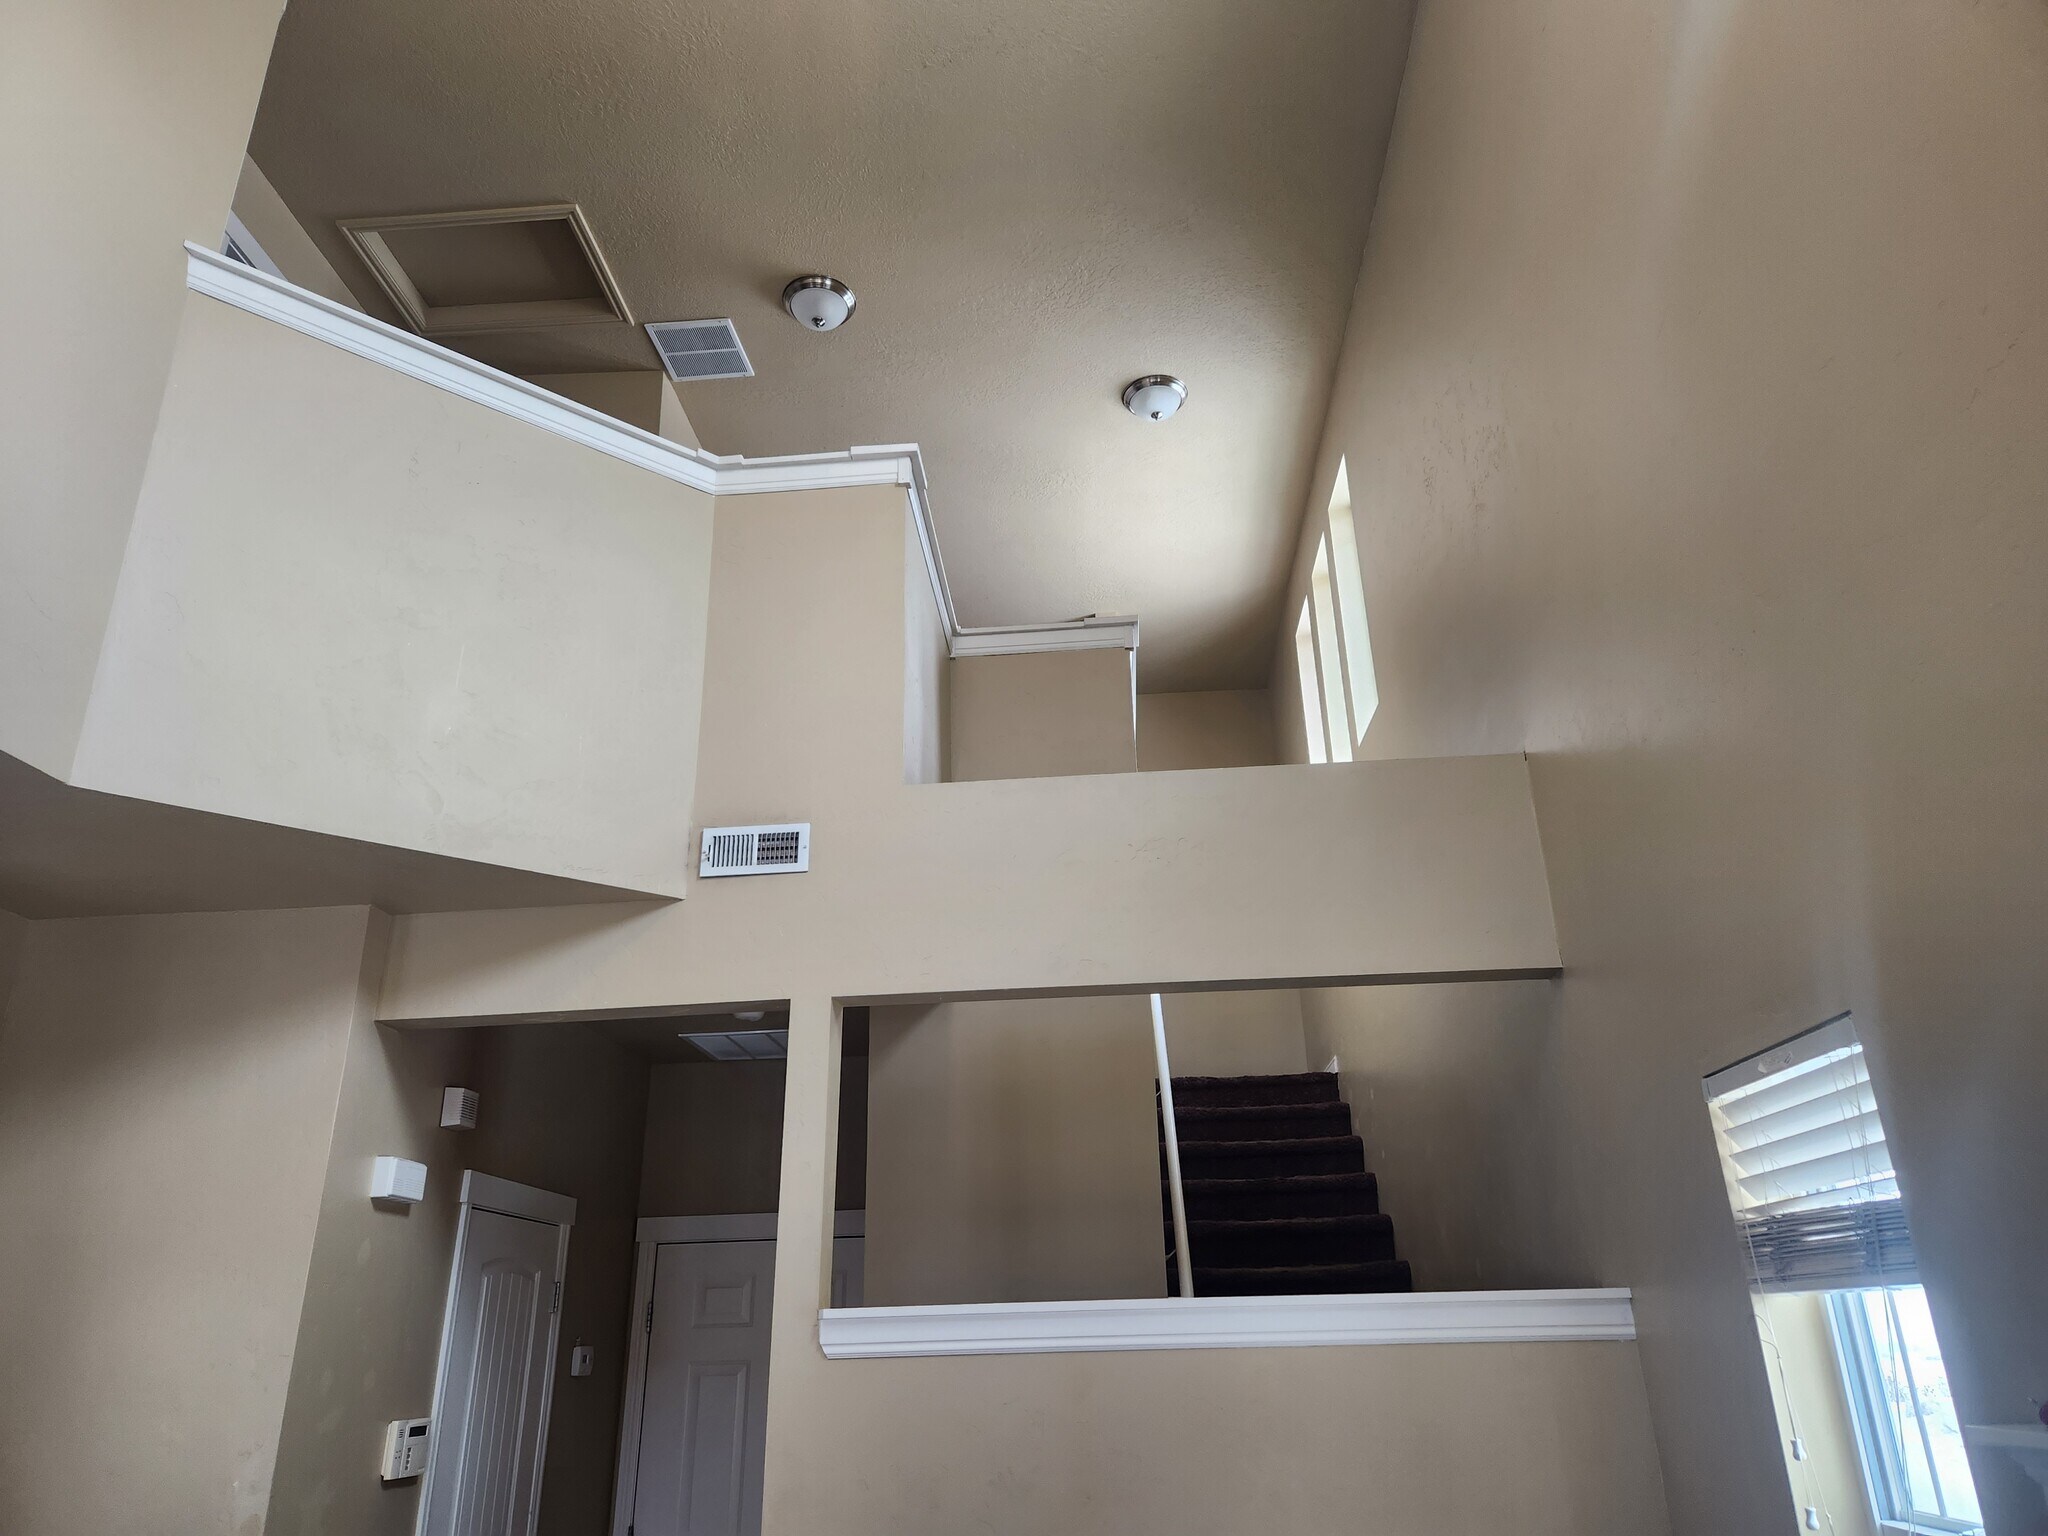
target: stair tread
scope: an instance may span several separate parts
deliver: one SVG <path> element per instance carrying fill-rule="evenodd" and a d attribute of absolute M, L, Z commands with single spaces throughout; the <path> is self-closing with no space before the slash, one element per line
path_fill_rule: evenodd
<path fill-rule="evenodd" d="M 1362 1152 L 1362 1139 L 1355 1134 L 1350 1135 L 1283 1138 L 1250 1141 L 1233 1139 L 1215 1140 L 1182 1137 L 1178 1146 L 1184 1159 L 1191 1155 L 1252 1157 L 1290 1151 L 1303 1154 L 1321 1152 L 1341 1152 L 1356 1148 Z"/>
<path fill-rule="evenodd" d="M 1222 1235 L 1240 1234 L 1251 1235 L 1281 1229 L 1302 1232 L 1347 1230 L 1365 1228 L 1377 1229 L 1391 1226 L 1391 1217 L 1383 1213 L 1349 1213 L 1311 1216 L 1277 1216 L 1253 1218 L 1191 1218 L 1186 1222 L 1191 1233 L 1200 1232 Z"/>
<path fill-rule="evenodd" d="M 1336 1074 L 1318 1072 L 1224 1076 L 1174 1076 L 1171 1081 L 1176 1090 L 1186 1087 L 1234 1086 L 1260 1084 L 1294 1084 L 1319 1086 L 1336 1084 Z"/>
<path fill-rule="evenodd" d="M 1262 1190 L 1315 1190 L 1370 1189 L 1376 1185 L 1376 1177 L 1367 1171 L 1350 1173 L 1267 1175 L 1238 1178 L 1203 1177 L 1183 1179 L 1183 1189 L 1188 1192 L 1252 1192 Z M 1265 1148 L 1289 1145 L 1285 1143 L 1262 1143 Z"/>

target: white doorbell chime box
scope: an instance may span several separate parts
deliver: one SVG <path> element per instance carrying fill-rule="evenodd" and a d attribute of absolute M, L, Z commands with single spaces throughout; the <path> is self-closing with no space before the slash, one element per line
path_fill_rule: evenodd
<path fill-rule="evenodd" d="M 409 1204 L 418 1203 L 424 1198 L 427 1173 L 426 1164 L 392 1156 L 378 1156 L 374 1161 L 370 1194 L 372 1199 Z"/>

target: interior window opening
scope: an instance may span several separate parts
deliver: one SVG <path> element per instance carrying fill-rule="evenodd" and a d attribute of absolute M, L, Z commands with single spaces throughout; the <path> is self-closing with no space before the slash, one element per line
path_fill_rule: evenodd
<path fill-rule="evenodd" d="M 1338 762 L 1353 761 L 1354 739 L 1348 710 L 1330 573 L 1330 546 L 1327 538 L 1319 542 L 1311 577 L 1316 656 L 1319 664 L 1330 760 Z"/>
<path fill-rule="evenodd" d="M 1346 463 L 1340 461 L 1328 511 L 1330 557 L 1341 630 L 1343 662 L 1350 708 L 1350 726 L 1353 741 L 1362 740 L 1377 710 L 1378 694 L 1366 614 L 1361 564 Z"/>
<path fill-rule="evenodd" d="M 1321 695 L 1310 602 L 1304 599 L 1295 633 L 1295 644 L 1308 759 L 1311 764 L 1323 764 L 1329 760 L 1325 721 Z"/>

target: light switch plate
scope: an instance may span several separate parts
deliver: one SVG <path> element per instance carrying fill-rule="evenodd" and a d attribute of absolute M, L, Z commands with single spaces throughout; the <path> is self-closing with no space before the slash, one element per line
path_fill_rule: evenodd
<path fill-rule="evenodd" d="M 570 1371 L 571 1377 L 586 1377 L 592 1374 L 594 1362 L 594 1347 L 587 1345 L 577 1345 L 572 1348 Z"/>

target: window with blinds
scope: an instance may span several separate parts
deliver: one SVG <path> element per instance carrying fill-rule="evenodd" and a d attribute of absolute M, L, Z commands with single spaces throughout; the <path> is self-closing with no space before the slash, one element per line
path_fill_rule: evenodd
<path fill-rule="evenodd" d="M 1716 1073 L 1704 1083 L 1733 1209 L 1750 1254 L 1752 1286 L 1763 1291 L 1815 1291 L 1913 1283 L 1918 1279 L 1913 1247 L 1903 1216 L 1892 1160 L 1852 1021 L 1845 1015 L 1781 1046 Z"/>

